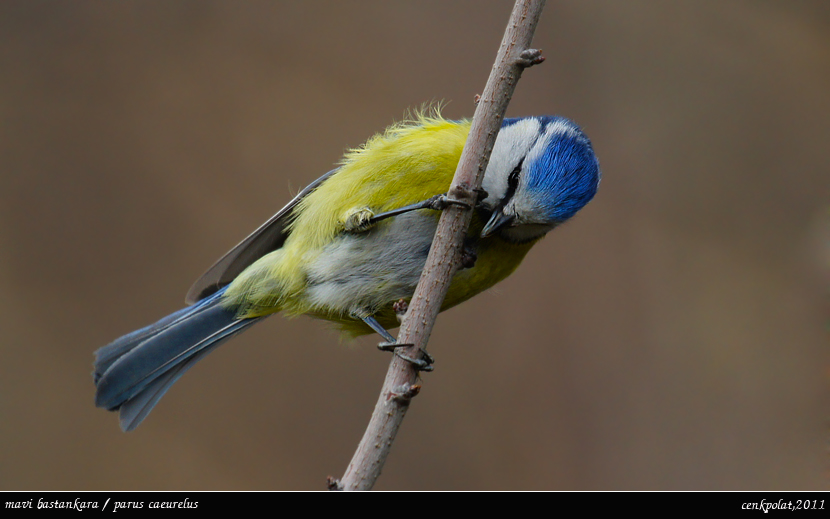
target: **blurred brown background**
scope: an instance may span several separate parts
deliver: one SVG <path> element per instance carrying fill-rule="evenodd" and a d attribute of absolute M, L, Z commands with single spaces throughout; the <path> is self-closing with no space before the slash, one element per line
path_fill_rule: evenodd
<path fill-rule="evenodd" d="M 372 411 L 390 356 L 376 351 L 374 336 L 345 344 L 323 321 L 274 317 L 221 348 L 180 380 L 137 432 L 121 434 L 116 416 L 93 407 L 92 350 L 181 307 L 188 287 L 211 263 L 283 205 L 295 191 L 331 168 L 342 153 L 426 101 L 447 100 L 447 117 L 472 116 L 474 95 L 482 90 L 511 8 L 511 2 L 19 1 L 0 3 L 0 345 L 0 489 L 323 489 L 326 475 L 342 475 Z M 830 9 L 825 1 L 635 2 L 550 0 L 534 41 L 548 62 L 525 73 L 508 115 L 563 114 L 579 122 L 594 141 L 605 174 L 598 196 L 579 216 L 535 247 L 520 270 L 501 285 L 440 317 L 429 347 L 438 359 L 402 428 L 377 489 L 826 489 L 830 307 Z"/>

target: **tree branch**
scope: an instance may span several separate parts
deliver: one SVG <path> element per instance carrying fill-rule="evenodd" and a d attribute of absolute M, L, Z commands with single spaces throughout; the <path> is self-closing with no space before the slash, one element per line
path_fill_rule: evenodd
<path fill-rule="evenodd" d="M 529 49 L 545 0 L 517 0 L 515 4 L 494 65 L 476 108 L 470 131 L 448 194 L 452 198 L 465 202 L 474 208 L 485 171 L 508 104 L 523 70 L 544 60 L 539 50 Z M 398 344 L 414 344 L 403 354 L 419 359 L 420 349 L 424 350 L 452 278 L 460 263 L 462 242 L 472 218 L 472 209 L 452 205 L 443 211 L 420 281 L 401 325 L 398 340 Z M 386 458 L 411 400 L 421 389 L 417 382 L 417 372 L 411 363 L 393 355 L 379 398 L 367 429 L 341 481 L 329 478 L 329 489 L 370 490 L 379 476 Z"/>

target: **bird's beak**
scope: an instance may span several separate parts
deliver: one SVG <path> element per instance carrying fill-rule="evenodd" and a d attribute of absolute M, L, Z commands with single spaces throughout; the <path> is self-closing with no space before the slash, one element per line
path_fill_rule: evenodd
<path fill-rule="evenodd" d="M 510 224 L 514 220 L 514 216 L 505 215 L 501 209 L 496 209 L 487 223 L 481 232 L 480 237 L 486 237 L 490 235 L 494 232 L 503 227 Z"/>

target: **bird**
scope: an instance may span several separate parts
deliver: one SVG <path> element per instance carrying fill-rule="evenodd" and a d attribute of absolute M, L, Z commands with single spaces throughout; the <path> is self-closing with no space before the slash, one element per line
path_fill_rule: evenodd
<path fill-rule="evenodd" d="M 283 208 L 209 268 L 187 293 L 186 307 L 146 327 L 123 336 L 94 352 L 95 406 L 120 413 L 120 426 L 126 432 L 136 428 L 169 389 L 188 369 L 228 339 L 272 314 L 307 315 L 336 323 L 348 337 L 377 332 L 385 340 L 379 347 L 395 352 L 395 340 L 387 330 L 399 326 L 395 303 L 409 301 L 415 289 L 432 243 L 441 209 L 458 202 L 446 195 L 471 126 L 470 120 L 448 120 L 438 110 L 419 112 L 377 134 L 360 147 L 347 151 L 338 166 L 307 186 Z M 465 260 L 452 279 L 442 311 L 481 293 L 513 273 L 534 244 L 552 230 L 570 219 L 595 196 L 601 179 L 600 165 L 588 136 L 573 121 L 561 116 L 531 116 L 504 119 L 494 145 L 463 246 Z M 418 369 L 431 370 L 431 356 L 407 358 Z"/>

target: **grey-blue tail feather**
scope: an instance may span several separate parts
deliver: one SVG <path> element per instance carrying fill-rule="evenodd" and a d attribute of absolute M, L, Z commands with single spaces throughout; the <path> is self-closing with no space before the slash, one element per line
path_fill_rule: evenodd
<path fill-rule="evenodd" d="M 112 411 L 120 410 L 120 422 L 123 431 L 130 431 L 139 425 L 175 381 L 197 362 L 223 342 L 261 319 L 237 319 L 233 311 L 225 308 L 219 304 L 224 288 L 218 292 L 190 306 L 176 312 L 147 327 L 126 335 L 97 350 L 95 359 L 93 376 L 96 386 L 96 405 Z"/>

